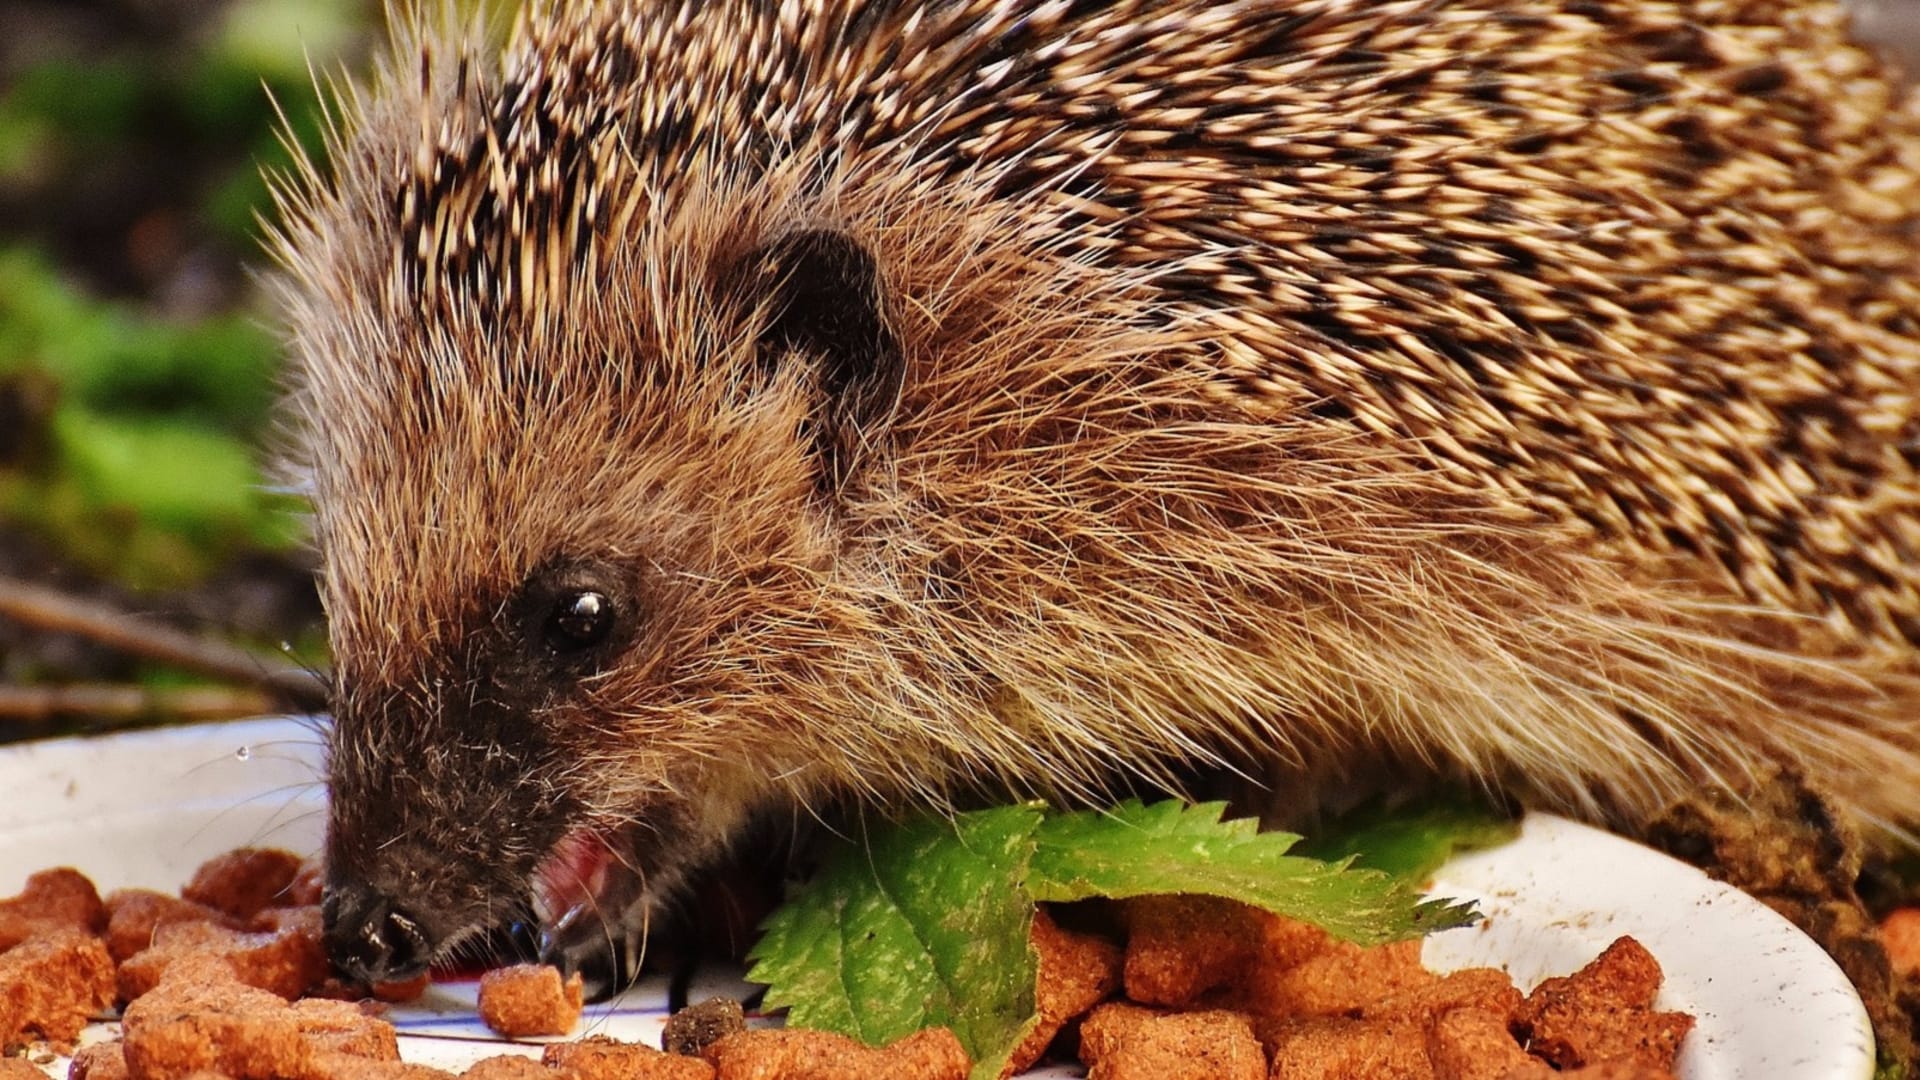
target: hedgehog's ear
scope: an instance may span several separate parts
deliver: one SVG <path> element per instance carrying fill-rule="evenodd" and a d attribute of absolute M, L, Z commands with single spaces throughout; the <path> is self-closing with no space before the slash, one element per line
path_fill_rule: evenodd
<path fill-rule="evenodd" d="M 789 233 L 762 246 L 749 257 L 748 265 L 768 320 L 760 330 L 758 344 L 763 369 L 772 372 L 784 363 L 805 362 L 816 366 L 810 380 L 822 397 L 821 407 L 809 431 L 822 464 L 822 490 L 837 489 L 879 439 L 898 405 L 905 373 L 900 343 L 888 323 L 883 286 L 875 259 L 863 246 L 841 231 L 813 229 Z"/>

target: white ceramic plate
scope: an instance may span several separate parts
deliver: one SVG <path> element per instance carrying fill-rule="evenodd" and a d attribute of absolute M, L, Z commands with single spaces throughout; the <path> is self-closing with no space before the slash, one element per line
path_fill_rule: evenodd
<path fill-rule="evenodd" d="M 1428 965 L 1444 971 L 1467 966 L 1502 966 L 1523 989 L 1583 965 L 1620 934 L 1633 934 L 1660 962 L 1667 975 L 1658 1006 L 1690 1012 L 1699 1022 L 1682 1049 L 1682 1080 L 1866 1080 L 1873 1070 L 1873 1042 L 1863 1006 L 1842 973 L 1822 951 L 1772 910 L 1672 859 L 1613 836 L 1550 815 L 1530 815 L 1517 842 L 1452 861 L 1433 884 L 1436 894 L 1477 899 L 1488 917 L 1477 926 L 1430 936 L 1423 950 Z M 130 886 L 176 889 L 202 860 L 240 845 L 273 845 L 311 854 L 322 839 L 324 794 L 319 783 L 320 739 L 314 728 L 291 720 L 264 720 L 81 740 L 60 740 L 0 749 L 0 896 L 13 894 L 35 869 L 70 864 L 91 875 L 103 891 Z M 406 1060 L 455 1068 L 502 1051 L 537 1055 L 538 1045 L 503 1043 L 477 1024 L 470 985 L 436 985 L 422 1002 L 394 1011 Z M 653 979 L 588 1013 L 587 1031 L 657 1045 L 666 1005 L 665 983 Z M 746 992 L 735 975 L 718 973 L 690 990 L 690 999 Z M 84 1042 L 111 1036 L 113 1026 L 92 1024 Z M 1051 1069 L 1034 1076 L 1078 1076 L 1069 1069 Z M 64 1078 L 65 1061 L 55 1061 L 47 1072 Z"/>

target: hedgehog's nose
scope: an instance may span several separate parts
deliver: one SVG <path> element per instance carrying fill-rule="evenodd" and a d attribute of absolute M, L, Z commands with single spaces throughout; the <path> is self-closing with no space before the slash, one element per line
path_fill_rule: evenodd
<path fill-rule="evenodd" d="M 352 884 L 327 889 L 323 907 L 325 948 L 335 968 L 348 978 L 367 983 L 405 981 L 426 972 L 433 949 L 418 919 L 366 885 Z"/>

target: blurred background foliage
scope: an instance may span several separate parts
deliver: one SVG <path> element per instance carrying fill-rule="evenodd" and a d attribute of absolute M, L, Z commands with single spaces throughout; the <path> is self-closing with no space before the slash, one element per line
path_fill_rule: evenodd
<path fill-rule="evenodd" d="M 265 262 L 259 240 L 272 203 L 262 174 L 292 161 L 290 143 L 318 152 L 322 124 L 315 78 L 358 65 L 379 31 L 380 0 L 0 0 L 0 577 L 47 587 L 191 633 L 230 637 L 274 657 L 284 642 L 302 663 L 325 663 L 298 501 L 267 480 L 279 345 L 257 271 Z M 158 665 L 86 638 L 0 620 L 0 687 L 192 682 L 177 666 Z M 57 710 L 35 717 L 34 734 L 99 722 Z M 0 707 L 0 740 L 11 734 Z"/>

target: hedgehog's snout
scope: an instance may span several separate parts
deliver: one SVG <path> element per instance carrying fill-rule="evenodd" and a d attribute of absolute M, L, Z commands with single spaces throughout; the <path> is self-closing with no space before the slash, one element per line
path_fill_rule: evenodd
<path fill-rule="evenodd" d="M 335 969 L 350 979 L 371 984 L 411 979 L 425 972 L 436 948 L 423 922 L 404 905 L 364 882 L 354 881 L 329 886 L 323 901 L 324 947 Z"/>

